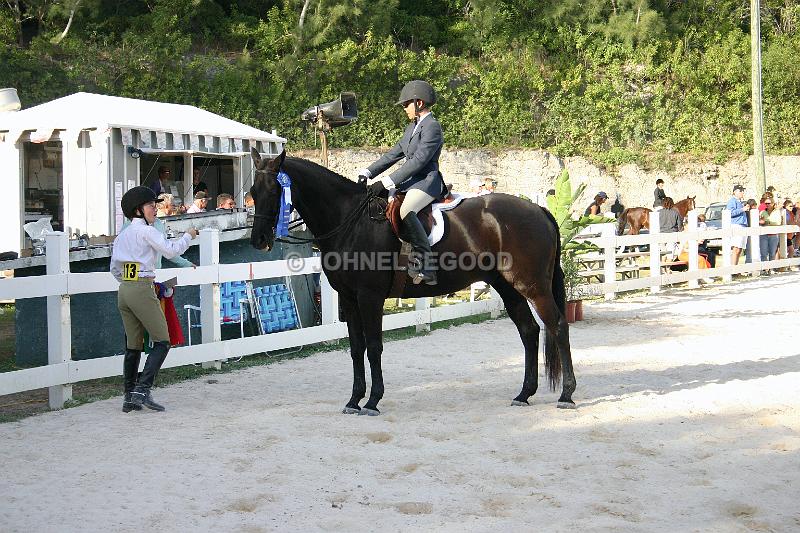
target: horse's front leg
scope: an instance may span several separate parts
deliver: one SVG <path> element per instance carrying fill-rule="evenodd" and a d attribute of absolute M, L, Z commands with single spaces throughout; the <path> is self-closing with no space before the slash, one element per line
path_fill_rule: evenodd
<path fill-rule="evenodd" d="M 349 299 L 340 295 L 340 301 L 346 317 L 350 346 L 351 356 L 353 367 L 353 382 L 352 395 L 342 412 L 346 414 L 360 413 L 359 401 L 363 399 L 366 393 L 364 354 L 367 346 L 361 319 L 355 299 Z"/>
<path fill-rule="evenodd" d="M 377 406 L 384 393 L 384 387 L 381 364 L 381 359 L 383 347 L 382 340 L 382 321 L 384 297 L 364 291 L 358 295 L 358 307 L 361 317 L 361 321 L 366 342 L 367 356 L 370 365 L 371 379 L 370 398 L 358 414 L 374 416 L 381 414 Z"/>

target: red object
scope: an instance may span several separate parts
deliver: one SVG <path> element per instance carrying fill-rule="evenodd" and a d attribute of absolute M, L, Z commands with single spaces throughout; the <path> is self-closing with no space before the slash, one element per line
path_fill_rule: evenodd
<path fill-rule="evenodd" d="M 161 299 L 161 305 L 164 312 L 170 338 L 170 344 L 172 347 L 184 344 L 185 341 L 181 326 L 175 309 L 172 297 L 165 297 Z"/>

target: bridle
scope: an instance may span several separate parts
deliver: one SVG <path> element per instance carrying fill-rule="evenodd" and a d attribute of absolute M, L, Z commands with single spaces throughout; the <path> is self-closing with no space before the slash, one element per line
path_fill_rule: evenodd
<path fill-rule="evenodd" d="M 374 221 L 386 221 L 385 210 L 387 203 L 383 198 L 376 196 L 373 192 L 368 189 L 366 195 L 359 203 L 345 218 L 341 223 L 330 231 L 320 236 L 307 238 L 290 236 L 274 238 L 274 241 L 289 244 L 301 244 L 318 243 L 336 235 L 344 231 L 349 231 L 364 211 L 369 213 L 369 218 Z M 263 215 L 256 213 L 253 214 L 254 218 L 262 218 L 275 221 L 277 217 L 277 212 L 271 215 Z M 262 172 L 268 176 L 276 177 L 278 172 L 257 170 L 256 173 Z M 293 223 L 288 229 L 292 229 L 304 223 L 302 218 Z M 368 211 L 372 205 L 376 205 L 379 209 L 376 215 Z"/>

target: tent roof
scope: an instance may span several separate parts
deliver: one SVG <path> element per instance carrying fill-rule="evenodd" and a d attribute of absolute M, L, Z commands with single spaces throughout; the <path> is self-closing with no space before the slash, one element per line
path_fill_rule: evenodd
<path fill-rule="evenodd" d="M 284 143 L 286 139 L 193 106 L 159 102 L 79 92 L 40 105 L 14 112 L 0 113 L 0 131 L 51 130 L 57 129 L 76 130 L 95 128 L 103 131 L 113 127 L 235 138 Z"/>

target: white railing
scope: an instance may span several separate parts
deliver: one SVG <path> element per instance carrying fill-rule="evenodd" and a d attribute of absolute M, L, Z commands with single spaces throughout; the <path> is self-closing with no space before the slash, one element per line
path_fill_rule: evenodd
<path fill-rule="evenodd" d="M 157 271 L 157 279 L 161 280 L 176 277 L 180 286 L 200 285 L 201 305 L 202 344 L 173 348 L 164 364 L 164 368 L 200 363 L 218 362 L 225 359 L 346 338 L 347 325 L 338 321 L 338 296 L 322 273 L 321 280 L 322 325 L 264 335 L 221 341 L 219 283 L 310 274 L 321 272 L 320 258 L 306 258 L 301 267 L 285 260 L 232 264 L 219 264 L 219 231 L 207 228 L 200 232 L 200 264 L 197 268 L 163 269 Z M 70 273 L 68 257 L 68 235 L 56 231 L 46 237 L 47 249 L 46 276 L 0 279 L 0 300 L 47 297 L 48 365 L 0 374 L 0 396 L 45 387 L 49 387 L 49 403 L 52 408 L 61 408 L 72 395 L 71 384 L 88 380 L 120 375 L 124 356 L 117 355 L 77 361 L 71 360 L 71 338 L 70 295 L 117 291 L 118 283 L 108 272 Z M 431 308 L 427 298 L 417 298 L 415 310 L 383 316 L 383 331 L 416 325 L 418 331 L 429 330 L 431 323 L 488 312 L 497 317 L 504 306 L 497 293 L 492 292 L 491 298 Z"/>
<path fill-rule="evenodd" d="M 650 234 L 619 236 L 615 234 L 617 224 L 600 224 L 592 226 L 587 233 L 586 240 L 596 244 L 600 249 L 599 263 L 603 265 L 603 282 L 586 284 L 587 292 L 592 295 L 603 295 L 607 299 L 613 299 L 618 292 L 648 289 L 653 293 L 658 292 L 663 286 L 687 282 L 689 287 L 697 287 L 701 278 L 718 277 L 725 282 L 730 282 L 734 274 L 750 273 L 757 274 L 764 270 L 782 268 L 800 265 L 800 258 L 787 258 L 787 234 L 800 231 L 798 225 L 758 226 L 758 211 L 753 211 L 749 228 L 732 224 L 730 211 L 724 210 L 721 229 L 698 229 L 697 211 L 689 212 L 685 231 L 674 233 L 659 233 L 658 211 L 650 213 Z M 616 280 L 618 261 L 624 249 L 648 244 L 647 265 L 640 268 L 650 271 L 648 276 L 621 280 Z M 662 273 L 662 251 L 673 249 L 676 243 L 688 242 L 687 271 Z M 721 241 L 721 253 L 716 259 L 716 267 L 708 269 L 698 269 L 698 243 L 704 240 Z M 779 243 L 778 256 L 784 258 L 761 262 L 759 235 L 777 234 Z M 732 265 L 731 238 L 748 235 L 752 261 L 745 264 L 745 252 L 742 251 L 739 264 Z"/>

